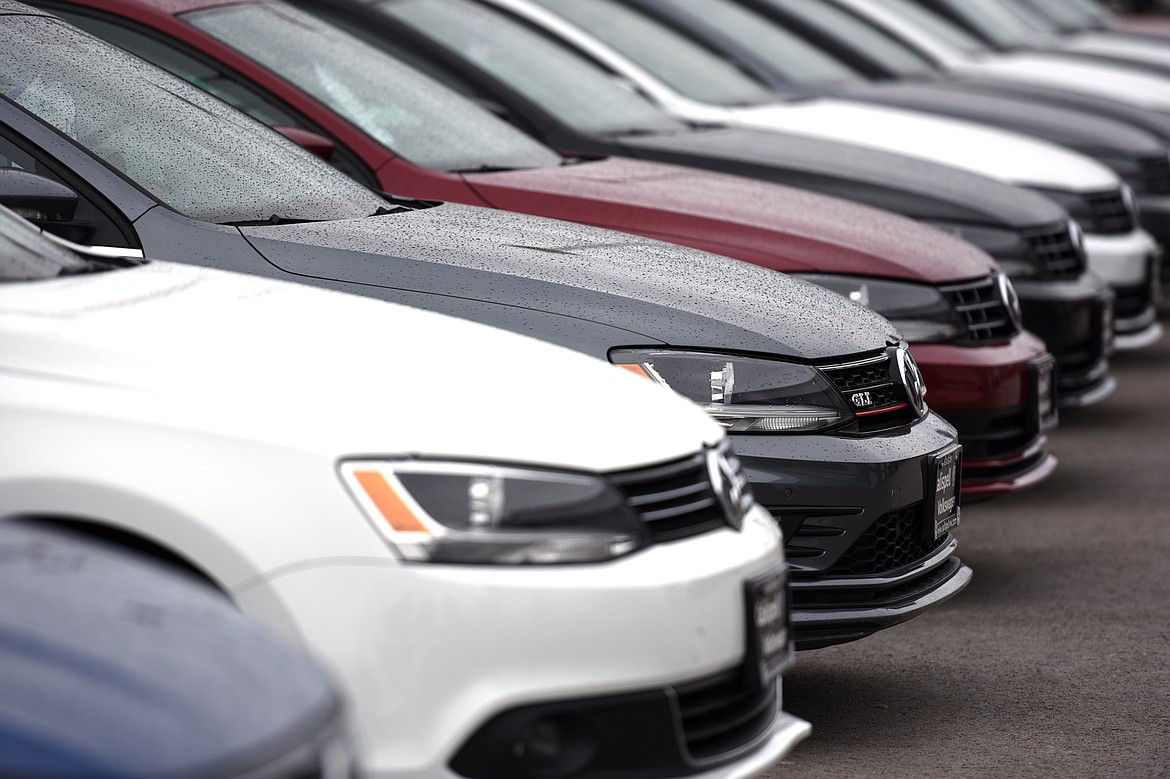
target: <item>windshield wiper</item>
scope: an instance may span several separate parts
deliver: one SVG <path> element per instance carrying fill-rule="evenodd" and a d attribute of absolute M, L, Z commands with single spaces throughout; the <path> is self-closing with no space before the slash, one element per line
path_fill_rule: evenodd
<path fill-rule="evenodd" d="M 482 173 L 507 172 L 517 170 L 516 166 L 493 164 L 485 164 L 487 163 L 476 166 L 471 166 L 463 168 L 459 168 L 449 169 L 448 172 L 453 173 Z"/>
<path fill-rule="evenodd" d="M 309 219 L 286 217 L 274 214 L 266 219 L 228 221 L 219 223 L 226 226 L 246 227 L 257 226 L 271 226 L 278 225 L 297 224 L 318 221 Z"/>

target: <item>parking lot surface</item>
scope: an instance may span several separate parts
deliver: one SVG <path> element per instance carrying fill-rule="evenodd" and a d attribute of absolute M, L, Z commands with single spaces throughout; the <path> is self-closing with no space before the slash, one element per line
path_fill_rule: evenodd
<path fill-rule="evenodd" d="M 1065 414 L 1050 439 L 1061 466 L 1051 480 L 1025 495 L 964 506 L 959 555 L 975 569 L 974 582 L 953 601 L 913 621 L 852 644 L 799 654 L 796 668 L 785 676 L 785 709 L 814 723 L 814 735 L 766 777 L 1156 777 L 1170 775 L 1170 341 L 1139 353 L 1114 357 L 1119 391 L 1101 406 Z"/>

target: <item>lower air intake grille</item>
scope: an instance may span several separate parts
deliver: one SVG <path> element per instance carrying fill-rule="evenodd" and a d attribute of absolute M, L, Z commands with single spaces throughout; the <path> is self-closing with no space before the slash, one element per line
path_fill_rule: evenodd
<path fill-rule="evenodd" d="M 728 519 L 714 491 L 708 467 L 708 453 L 704 452 L 681 460 L 639 470 L 610 474 L 609 478 L 648 527 L 655 541 L 669 541 L 696 535 L 728 525 Z M 726 447 L 722 452 L 742 490 L 741 510 L 746 510 L 752 500 L 750 490 L 737 458 Z"/>
<path fill-rule="evenodd" d="M 688 685 L 680 685 L 675 687 L 687 748 L 692 758 L 701 759 L 723 755 L 753 741 L 767 730 L 775 717 L 777 708 L 776 685 L 770 684 L 765 687 L 747 682 L 742 668 Z"/>
<path fill-rule="evenodd" d="M 1140 159 L 1142 186 L 1145 192 L 1153 194 L 1163 194 L 1170 193 L 1170 158 L 1166 154 Z"/>
<path fill-rule="evenodd" d="M 1087 233 L 1106 235 L 1127 233 L 1136 228 L 1136 215 L 1119 188 L 1107 191 L 1082 195 L 1082 203 L 1069 211 Z"/>
<path fill-rule="evenodd" d="M 924 503 L 920 502 L 885 514 L 873 523 L 827 573 L 839 575 L 875 575 L 895 570 L 913 564 L 924 558 L 947 542 L 947 535 L 939 539 L 931 539 L 925 533 Z"/>
<path fill-rule="evenodd" d="M 978 281 L 942 286 L 940 290 L 964 320 L 968 333 L 963 342 L 978 344 L 1010 339 L 1018 330 L 1010 315 L 1008 305 L 998 279 L 992 276 Z"/>
<path fill-rule="evenodd" d="M 1038 262 L 1041 275 L 1046 278 L 1053 279 L 1077 278 L 1085 271 L 1086 264 L 1084 254 L 1074 242 L 1069 223 L 1063 223 L 1054 229 L 1048 228 L 1026 231 L 1022 234 Z"/>

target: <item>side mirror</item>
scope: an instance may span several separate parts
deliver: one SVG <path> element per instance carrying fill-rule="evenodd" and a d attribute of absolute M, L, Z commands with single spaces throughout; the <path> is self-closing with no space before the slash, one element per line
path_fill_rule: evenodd
<path fill-rule="evenodd" d="M 0 203 L 21 216 L 35 222 L 70 222 L 74 218 L 79 200 L 78 194 L 68 187 L 36 173 L 12 168 L 0 168 Z"/>
<path fill-rule="evenodd" d="M 316 133 L 299 128 L 287 126 L 273 126 L 272 129 L 324 160 L 330 162 L 336 146 L 333 141 Z"/>

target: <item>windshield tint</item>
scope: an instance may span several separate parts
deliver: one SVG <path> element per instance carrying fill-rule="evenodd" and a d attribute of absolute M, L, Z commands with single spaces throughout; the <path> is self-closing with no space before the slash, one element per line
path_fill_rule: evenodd
<path fill-rule="evenodd" d="M 690 16 L 731 39 L 761 61 L 766 62 L 773 73 L 794 84 L 810 84 L 859 80 L 860 74 L 836 58 L 757 13 L 729 0 L 666 0 L 666 4 Z"/>
<path fill-rule="evenodd" d="M 956 24 L 936 13 L 920 6 L 911 0 L 871 0 L 874 4 L 885 8 L 901 16 L 942 43 L 966 52 L 986 52 L 990 50 L 988 46 L 962 29 Z"/>
<path fill-rule="evenodd" d="M 53 278 L 86 268 L 85 261 L 41 236 L 37 229 L 5 207 L 0 206 L 0 282 L 28 281 Z"/>
<path fill-rule="evenodd" d="M 438 170 L 474 170 L 484 168 L 546 167 L 560 165 L 561 157 L 459 94 L 346 33 L 293 8 L 267 5 L 238 5 L 185 14 L 184 19 L 290 81 L 402 157 L 418 165 Z"/>
<path fill-rule="evenodd" d="M 257 221 L 276 216 L 291 219 L 320 220 L 359 217 L 374 213 L 385 201 L 260 124 L 180 80 L 59 21 L 36 17 L 7 17 L 0 29 L 0 93 L 72 138 L 170 207 L 192 218 L 216 222 Z"/>
<path fill-rule="evenodd" d="M 1002 49 L 1024 48 L 1036 43 L 1037 31 L 1026 23 L 1023 18 L 1005 3 L 1001 3 L 994 1 L 985 3 L 971 0 L 948 0 L 947 4 L 953 14 L 994 47 Z"/>
<path fill-rule="evenodd" d="M 717 54 L 641 13 L 612 0 L 536 0 L 539 4 L 547 7 L 604 42 L 680 93 L 698 101 L 726 105 L 738 105 L 775 102 L 778 98 L 766 88 Z"/>
<path fill-rule="evenodd" d="M 640 96 L 620 86 L 603 70 L 541 34 L 500 14 L 464 0 L 393 0 L 380 4 L 379 10 L 401 21 L 462 57 L 550 113 L 565 125 L 586 133 L 611 134 L 626 132 L 675 132 L 685 127 Z"/>
<path fill-rule="evenodd" d="M 1064 29 L 1075 30 L 1095 28 L 1108 22 L 1110 14 L 1107 9 L 1091 0 L 1027 0 L 1027 5 Z"/>
<path fill-rule="evenodd" d="M 849 46 L 896 76 L 915 76 L 935 71 L 934 66 L 912 49 L 880 29 L 849 11 L 821 0 L 763 0 L 764 4 L 769 5 L 823 35 L 832 36 L 840 45 Z"/>

